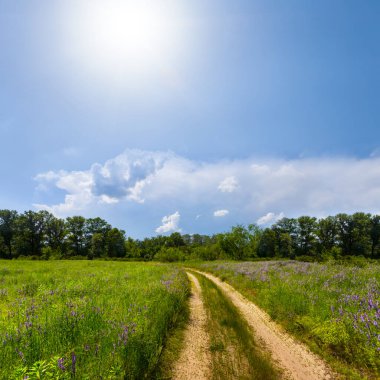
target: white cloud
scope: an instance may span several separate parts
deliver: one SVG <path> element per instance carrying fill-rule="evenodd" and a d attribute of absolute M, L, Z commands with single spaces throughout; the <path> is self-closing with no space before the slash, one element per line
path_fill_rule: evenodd
<path fill-rule="evenodd" d="M 223 217 L 229 214 L 229 211 L 225 209 L 221 209 L 223 210 L 218 210 L 214 212 L 214 216 L 217 217 Z"/>
<path fill-rule="evenodd" d="M 285 216 L 282 212 L 276 215 L 275 213 L 271 212 L 270 212 L 265 215 L 261 217 L 257 220 L 257 224 L 260 225 L 265 225 L 273 223 L 281 219 Z"/>
<path fill-rule="evenodd" d="M 100 198 L 100 203 L 109 204 L 114 204 L 119 203 L 119 200 L 116 198 L 111 197 L 107 195 L 101 195 Z"/>
<path fill-rule="evenodd" d="M 59 216 L 66 216 L 70 214 L 84 210 L 97 204 L 114 204 L 124 200 L 139 203 L 143 203 L 142 192 L 145 186 L 149 183 L 150 179 L 163 164 L 167 160 L 174 155 L 170 153 L 154 152 L 147 152 L 136 150 L 127 150 L 122 154 L 114 158 L 107 161 L 102 165 L 97 163 L 93 164 L 89 170 L 68 172 L 63 170 L 55 172 L 53 171 L 38 174 L 34 179 L 38 182 L 36 190 L 45 191 L 52 186 L 67 192 L 63 203 L 53 205 L 39 204 L 33 205 L 38 209 L 45 209 Z"/>
<path fill-rule="evenodd" d="M 179 210 L 192 210 L 191 219 L 194 220 L 193 214 L 211 215 L 222 203 L 226 209 L 241 210 L 234 212 L 235 220 L 230 223 L 251 223 L 256 220 L 261 222 L 275 220 L 280 211 L 290 217 L 302 215 L 313 215 L 318 217 L 336 213 L 361 211 L 379 213 L 380 185 L 380 157 L 372 157 L 364 159 L 346 158 L 303 158 L 288 160 L 268 160 L 251 159 L 215 162 L 211 163 L 193 161 L 167 152 L 149 152 L 134 150 L 128 150 L 120 155 L 101 164 L 94 164 L 89 169 L 81 171 L 50 171 L 36 175 L 37 189 L 41 200 L 36 207 L 46 209 L 60 216 L 66 216 L 78 213 L 96 212 L 99 207 L 115 207 L 112 213 L 125 213 L 132 208 L 138 207 L 139 212 L 148 215 L 150 209 L 158 209 L 163 211 L 169 206 Z M 50 194 L 55 188 L 65 192 L 64 198 L 58 191 L 57 196 L 60 201 L 52 204 L 43 201 L 46 188 Z M 238 188 L 238 196 L 226 197 L 222 190 L 230 190 Z"/>
<path fill-rule="evenodd" d="M 174 231 L 180 231 L 179 226 L 180 217 L 180 213 L 178 211 L 171 215 L 165 216 L 162 219 L 162 225 L 156 229 L 156 232 L 160 234 L 169 232 Z"/>
<path fill-rule="evenodd" d="M 230 193 L 235 191 L 238 187 L 238 183 L 235 177 L 234 176 L 230 176 L 221 181 L 218 187 L 218 189 L 222 192 L 228 192 Z"/>

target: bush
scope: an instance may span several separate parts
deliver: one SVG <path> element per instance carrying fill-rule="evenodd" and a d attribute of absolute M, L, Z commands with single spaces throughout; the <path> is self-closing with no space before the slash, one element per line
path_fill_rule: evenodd
<path fill-rule="evenodd" d="M 186 260 L 186 256 L 184 252 L 181 249 L 173 247 L 165 248 L 164 247 L 155 255 L 154 259 L 158 261 L 165 262 L 171 262 L 184 261 Z"/>
<path fill-rule="evenodd" d="M 196 259 L 200 259 L 204 261 L 210 261 L 217 260 L 220 256 L 221 251 L 218 245 L 212 245 L 210 246 L 205 246 L 195 247 L 192 251 L 192 258 Z"/>

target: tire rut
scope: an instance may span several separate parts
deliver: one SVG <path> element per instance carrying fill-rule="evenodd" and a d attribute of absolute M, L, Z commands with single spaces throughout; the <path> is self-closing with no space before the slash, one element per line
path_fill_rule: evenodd
<path fill-rule="evenodd" d="M 184 341 L 184 348 L 180 355 L 180 357 L 176 363 L 173 372 L 173 380 L 206 380 L 211 378 L 211 358 L 209 350 L 210 344 L 210 340 L 207 331 L 207 316 L 202 299 L 202 291 L 199 283 L 197 279 L 194 275 L 187 273 L 191 283 L 192 292 L 189 303 L 190 311 L 190 320 L 185 332 Z"/>

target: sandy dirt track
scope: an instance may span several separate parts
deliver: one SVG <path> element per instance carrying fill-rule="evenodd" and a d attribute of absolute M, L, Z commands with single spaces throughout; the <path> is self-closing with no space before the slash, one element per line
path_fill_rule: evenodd
<path fill-rule="evenodd" d="M 275 363 L 284 370 L 285 378 L 297 380 L 324 380 L 336 378 L 332 371 L 319 357 L 314 354 L 304 345 L 296 341 L 279 326 L 271 320 L 270 316 L 250 301 L 243 296 L 231 286 L 211 274 L 189 269 L 203 275 L 212 281 L 223 290 L 226 296 L 230 298 L 233 303 L 245 318 L 259 340 L 270 353 Z M 193 377 L 194 380 L 199 377 Z"/>
<path fill-rule="evenodd" d="M 203 303 L 201 295 L 201 287 L 196 277 L 189 273 L 187 273 L 192 284 L 192 293 L 190 297 L 190 320 L 185 332 L 184 341 L 184 347 L 179 359 L 176 363 L 173 372 L 173 379 L 178 380 L 206 380 L 211 378 L 211 358 L 209 350 L 210 342 L 207 330 L 207 315 Z"/>

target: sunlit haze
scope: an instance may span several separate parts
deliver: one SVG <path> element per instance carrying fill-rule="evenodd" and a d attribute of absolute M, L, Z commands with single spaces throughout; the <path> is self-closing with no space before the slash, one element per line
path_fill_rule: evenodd
<path fill-rule="evenodd" d="M 72 70 L 84 71 L 91 80 L 99 80 L 111 81 L 111 85 L 117 83 L 125 83 L 134 79 L 174 69 L 174 65 L 178 64 L 181 45 L 185 43 L 184 26 L 184 9 L 174 2 L 161 0 L 153 1 L 128 1 L 112 0 L 108 1 L 97 0 L 93 1 L 84 1 L 66 2 L 58 8 L 58 17 L 60 26 L 58 37 L 62 48 L 61 54 L 72 63 Z"/>

